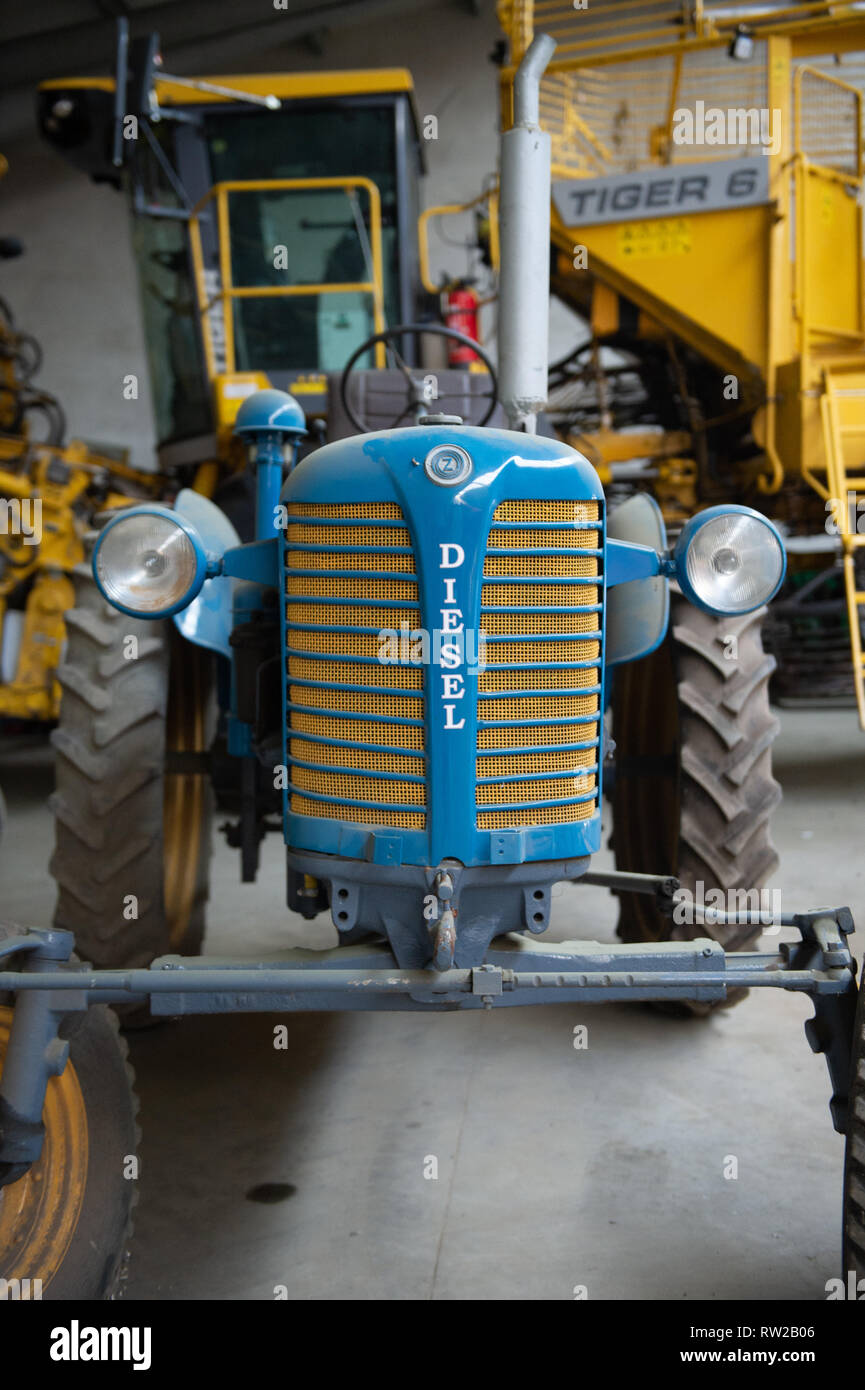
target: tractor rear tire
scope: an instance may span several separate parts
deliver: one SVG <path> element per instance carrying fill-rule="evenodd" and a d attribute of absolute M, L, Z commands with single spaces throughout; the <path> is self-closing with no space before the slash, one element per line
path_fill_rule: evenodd
<path fill-rule="evenodd" d="M 765 608 L 738 618 L 716 618 L 701 612 L 672 590 L 669 636 L 653 654 L 619 670 L 615 687 L 613 732 L 616 763 L 613 797 L 613 846 L 619 870 L 675 875 L 692 895 L 719 890 L 749 890 L 752 904 L 777 867 L 778 857 L 770 837 L 770 817 L 781 798 L 781 788 L 772 775 L 771 748 L 780 727 L 769 706 L 768 684 L 776 661 L 762 649 L 761 626 Z M 729 950 L 751 949 L 762 928 L 694 922 L 678 924 L 659 911 L 653 897 L 624 893 L 620 899 L 619 937 L 628 942 L 712 937 Z M 686 1004 L 684 1012 L 706 1015 L 712 1005 Z M 737 1003 L 747 991 L 736 990 L 723 1003 Z"/>
<path fill-rule="evenodd" d="M 844 1194 L 843 1266 L 842 1271 L 846 1289 L 850 1271 L 855 1274 L 857 1290 L 859 1280 L 865 1280 L 865 987 L 865 966 L 860 976 L 858 1001 L 855 1020 L 845 1159 Z"/>
<path fill-rule="evenodd" d="M 76 606 L 66 615 L 67 649 L 57 674 L 62 688 L 59 723 L 51 738 L 56 750 L 56 790 L 51 800 L 57 836 L 50 869 L 59 886 L 54 925 L 73 931 L 80 956 L 99 967 L 138 967 L 167 952 L 197 953 L 204 934 L 211 848 L 213 793 L 207 776 L 171 771 L 171 752 L 208 749 L 213 732 L 212 657 L 181 639 L 170 621 L 139 621 L 112 608 L 102 599 L 87 562 L 75 569 Z"/>
<path fill-rule="evenodd" d="M 0 1189 L 0 1298 L 60 1300 L 100 1300 L 121 1297 L 126 1273 L 137 1189 L 138 1106 L 125 1040 L 119 1035 L 117 1018 L 109 1008 L 99 1005 L 65 1018 L 59 1034 L 70 1042 L 69 1059 L 61 1075 L 50 1078 L 42 1117 L 46 1132 L 41 1156 L 22 1177 Z M 7 995 L 0 1000 L 0 1075 L 14 1011 Z M 9 928 L 0 927 L 0 939 L 9 934 Z"/>

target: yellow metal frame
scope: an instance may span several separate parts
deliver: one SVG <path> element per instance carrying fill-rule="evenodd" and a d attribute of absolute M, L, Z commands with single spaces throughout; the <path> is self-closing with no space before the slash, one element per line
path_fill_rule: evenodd
<path fill-rule="evenodd" d="M 212 385 L 217 375 L 214 348 L 208 318 L 217 303 L 222 307 L 224 332 L 226 373 L 235 373 L 233 300 L 243 298 L 302 297 L 339 292 L 365 292 L 372 297 L 374 330 L 379 333 L 385 329 L 381 227 L 381 200 L 377 185 L 370 179 L 361 176 L 262 180 L 236 180 L 216 184 L 196 205 L 188 221 L 196 290 L 208 378 Z M 373 276 L 371 281 L 321 283 L 278 286 L 234 286 L 232 272 L 228 198 L 235 193 L 315 190 L 364 189 L 370 199 L 370 246 Z M 221 289 L 209 298 L 205 286 L 205 274 L 200 225 L 202 211 L 214 200 L 216 204 Z M 385 366 L 384 344 L 377 344 L 375 349 L 376 367 Z"/>
<path fill-rule="evenodd" d="M 417 227 L 420 278 L 424 288 L 431 294 L 439 294 L 441 286 L 432 281 L 430 262 L 428 224 L 433 217 L 459 215 L 487 203 L 490 229 L 490 257 L 493 271 L 498 271 L 500 259 L 498 209 L 499 203 L 499 192 L 497 186 L 468 202 L 436 205 L 426 209 L 419 215 Z"/>
<path fill-rule="evenodd" d="M 863 336 L 863 311 L 861 273 L 854 300 L 857 308 L 857 327 L 853 332 L 815 323 L 810 319 L 807 252 L 805 183 L 809 176 L 857 190 L 857 199 L 862 187 L 863 160 L 862 141 L 862 93 L 853 85 L 813 67 L 802 65 L 794 73 L 793 92 L 796 229 L 796 253 L 795 312 L 800 323 L 802 356 L 806 356 L 813 336 L 859 343 Z M 806 76 L 846 91 L 854 100 L 856 111 L 855 175 L 813 162 L 803 151 L 801 131 L 802 83 Z"/>
<path fill-rule="evenodd" d="M 865 498 L 865 476 L 861 473 L 848 475 L 844 446 L 844 435 L 853 435 L 865 440 L 865 423 L 843 423 L 840 417 L 840 405 L 843 398 L 855 398 L 865 404 L 865 369 L 853 370 L 850 374 L 856 384 L 850 387 L 838 384 L 843 380 L 843 369 L 836 368 L 825 371 L 824 391 L 820 401 L 826 447 L 826 487 L 811 478 L 812 483 L 833 507 L 842 545 L 842 561 L 856 696 L 861 728 L 865 731 L 865 666 L 861 630 L 861 613 L 865 605 L 865 593 L 856 587 L 855 552 L 865 547 L 865 535 L 858 534 L 855 524 L 851 529 L 850 496 L 856 500 L 855 517 L 859 516 L 859 502 Z"/>
<path fill-rule="evenodd" d="M 547 32 L 557 39 L 557 50 L 546 71 L 548 75 L 588 67 L 598 67 L 692 52 L 727 45 L 739 25 L 744 23 L 755 40 L 774 35 L 805 38 L 811 52 L 814 32 L 825 33 L 833 48 L 850 46 L 845 30 L 861 32 L 862 14 L 851 4 L 837 4 L 830 0 L 755 13 L 753 0 L 724 0 L 716 4 L 690 0 L 607 0 L 592 0 L 587 10 L 575 10 L 572 0 L 498 0 L 499 22 L 511 41 L 511 65 L 502 72 L 508 85 L 535 32 Z M 606 27 L 606 32 L 591 38 L 592 23 Z M 654 18 L 644 12 L 655 8 Z M 574 39 L 581 27 L 584 35 Z"/>

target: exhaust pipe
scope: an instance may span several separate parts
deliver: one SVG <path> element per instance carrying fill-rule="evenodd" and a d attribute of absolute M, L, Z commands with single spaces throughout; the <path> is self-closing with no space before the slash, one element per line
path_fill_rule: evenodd
<path fill-rule="evenodd" d="M 498 352 L 499 395 L 511 428 L 535 434 L 537 412 L 546 405 L 548 386 L 548 352 L 550 225 L 550 137 L 539 126 L 539 84 L 557 43 L 549 36 L 541 33 L 535 37 L 517 69 L 514 81 L 514 125 L 501 135 L 500 204 L 500 230 L 501 264 L 499 289 Z"/>

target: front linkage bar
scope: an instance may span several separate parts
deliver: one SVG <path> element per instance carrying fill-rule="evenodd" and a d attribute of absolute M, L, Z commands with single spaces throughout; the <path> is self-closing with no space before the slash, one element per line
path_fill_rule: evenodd
<path fill-rule="evenodd" d="M 153 1015 L 358 1009 L 439 1011 L 560 1002 L 589 1003 L 662 1000 L 720 1001 L 733 988 L 778 988 L 810 994 L 816 1012 L 805 1027 L 813 1051 L 825 1053 L 833 1089 L 831 1108 L 835 1129 L 845 1133 L 857 990 L 855 966 L 845 939 L 854 930 L 850 910 L 843 908 L 790 915 L 783 923 L 799 929 L 799 940 L 781 944 L 777 952 L 727 952 L 713 940 L 611 945 L 586 941 L 557 943 L 542 951 L 520 934 L 498 938 L 481 965 L 441 971 L 400 968 L 387 946 L 364 945 L 319 952 L 292 948 L 263 963 L 221 958 L 162 956 L 145 969 L 95 971 L 71 960 L 73 937 L 65 931 L 33 929 L 0 941 L 0 994 L 18 995 L 0 1088 L 0 1185 L 16 1180 L 40 1156 L 44 1131 L 41 1118 L 47 1082 L 67 1064 L 68 1044 L 60 1035 L 71 1017 L 95 1004 L 149 1003 Z M 631 875 L 619 891 L 647 891 L 669 898 L 676 880 Z M 729 925 L 752 925 L 751 914 L 725 915 Z M 16 969 L 1 968 L 14 960 Z"/>

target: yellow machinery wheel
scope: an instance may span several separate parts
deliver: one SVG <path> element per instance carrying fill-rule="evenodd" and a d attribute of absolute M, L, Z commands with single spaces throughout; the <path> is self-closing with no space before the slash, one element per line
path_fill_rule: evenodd
<path fill-rule="evenodd" d="M 168 772 L 163 783 L 163 882 L 170 951 L 194 953 L 200 949 L 204 931 L 204 907 L 207 896 L 213 795 L 208 780 L 201 775 Z M 170 635 L 169 688 L 166 721 L 166 753 L 193 753 L 207 748 L 212 736 L 211 665 L 209 654 L 184 641 L 174 630 Z"/>
<path fill-rule="evenodd" d="M 43 1114 L 45 1136 L 41 1157 L 20 1179 L 0 1189 L 0 1297 L 7 1299 L 106 1299 L 118 1296 L 124 1275 L 136 1192 L 137 1110 L 124 1040 L 119 1037 L 116 1017 L 102 1005 L 69 1019 L 70 1058 L 62 1074 L 49 1080 Z M 11 1006 L 0 1008 L 0 1076 L 3 1068 L 13 1014 Z"/>

